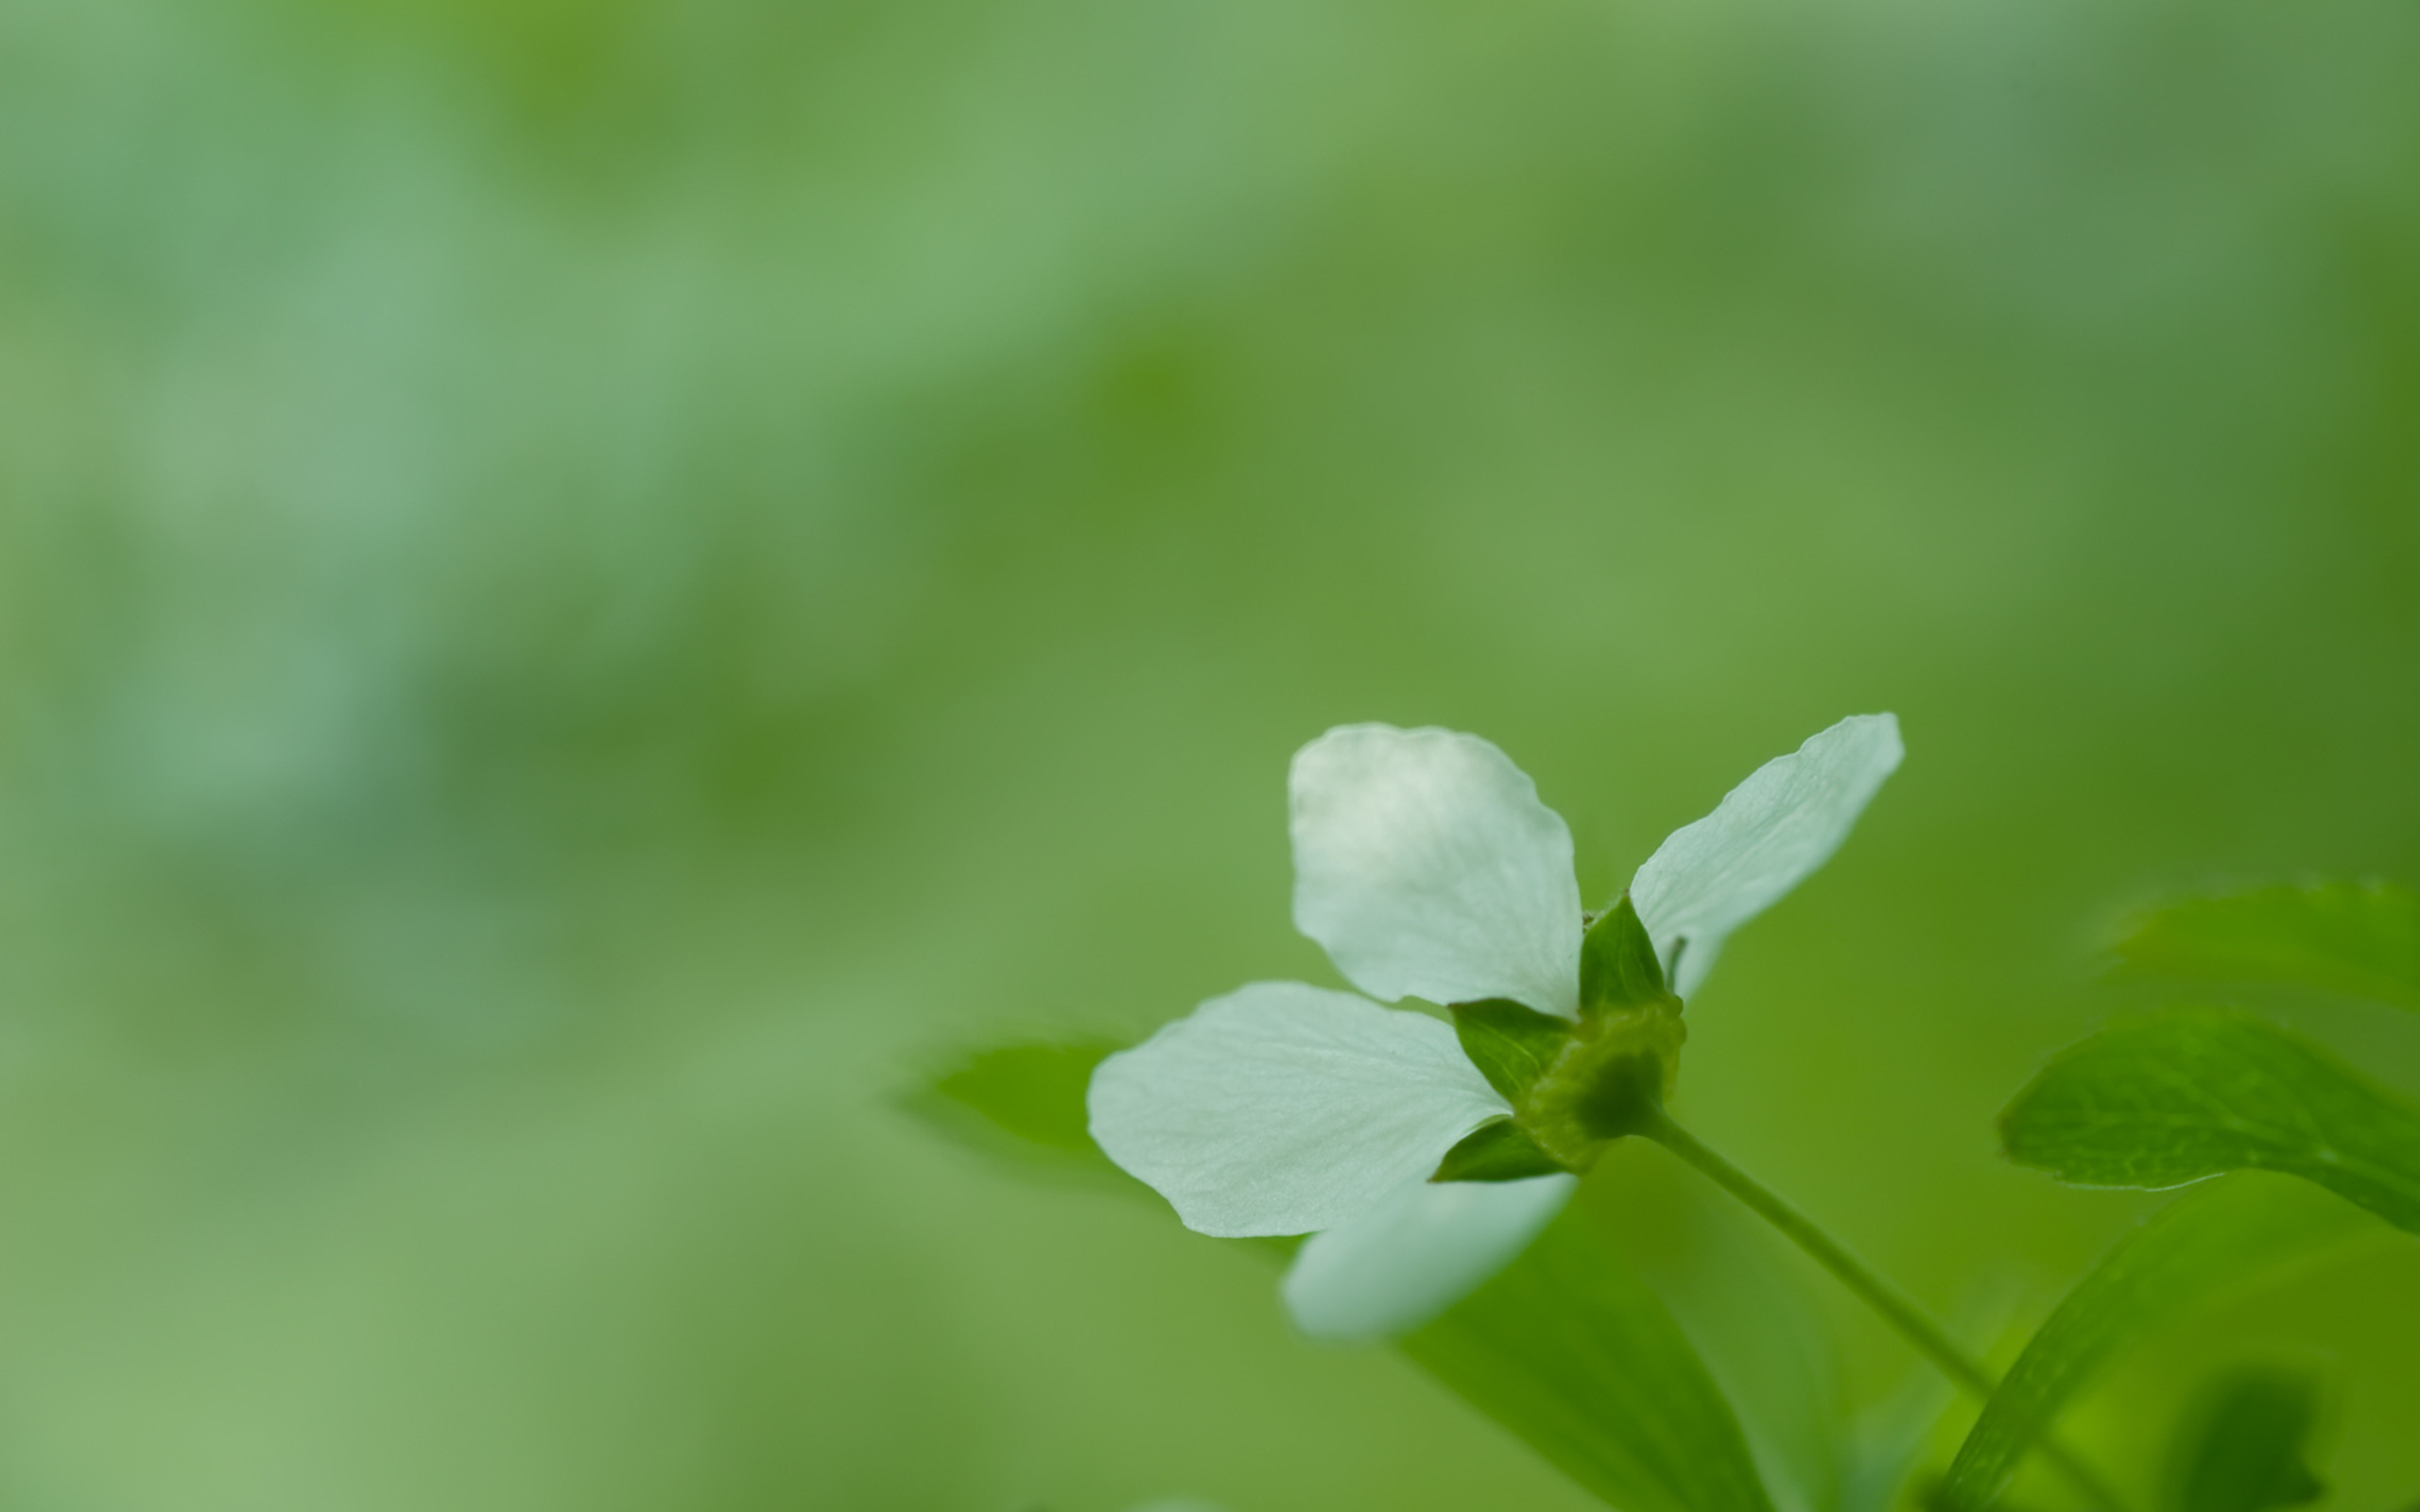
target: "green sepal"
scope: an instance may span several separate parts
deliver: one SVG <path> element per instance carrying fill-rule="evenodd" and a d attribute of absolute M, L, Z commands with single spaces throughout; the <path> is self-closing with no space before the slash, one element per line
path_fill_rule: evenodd
<path fill-rule="evenodd" d="M 1515 1107 L 1522 1106 L 1535 1083 L 1552 1066 L 1570 1041 L 1574 1026 L 1567 1021 L 1502 998 L 1451 1005 L 1456 1031 L 1465 1054 L 1499 1094 Z"/>
<path fill-rule="evenodd" d="M 1670 992 L 1651 941 L 1627 892 L 1585 932 L 1581 954 L 1581 1006 L 1584 1014 L 1681 1005 Z"/>
<path fill-rule="evenodd" d="M 1569 1169 L 1549 1156 L 1512 1117 L 1502 1117 L 1482 1125 L 1446 1153 L 1430 1180 L 1434 1182 L 1469 1181 L 1493 1182 L 1512 1181 L 1564 1172 Z"/>
<path fill-rule="evenodd" d="M 2318 1383 L 2310 1372 L 2270 1364 L 2237 1367 L 2210 1384 L 2188 1412 L 2171 1447 L 2166 1512 L 2273 1512 L 2319 1501 L 2328 1489 L 2305 1460 L 2318 1415 Z"/>

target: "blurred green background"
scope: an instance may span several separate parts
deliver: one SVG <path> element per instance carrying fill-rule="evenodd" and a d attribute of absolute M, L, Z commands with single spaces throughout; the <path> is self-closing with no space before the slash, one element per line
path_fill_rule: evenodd
<path fill-rule="evenodd" d="M 2021 1323 L 2152 1198 L 2063 1192 L 1996 1161 L 1990 1117 L 2034 1063 L 2122 1001 L 2094 982 L 2099 942 L 2128 905 L 2215 879 L 2420 873 L 2420 16 L 2403 4 L 1781 0 L 0 0 L 0 1507 L 121 1512 L 1117 1507 L 1181 1491 L 1244 1512 L 1584 1505 L 1552 1472 L 1395 1359 L 1294 1340 L 1263 1268 L 1135 1202 L 1011 1181 L 895 1112 L 892 1095 L 953 1044 L 1035 1029 L 1142 1030 L 1248 978 L 1335 976 L 1289 926 L 1284 763 L 1335 722 L 1446 723 L 1498 741 L 1573 822 L 1592 901 L 1755 765 L 1849 712 L 1897 710 L 1911 755 L 1835 866 L 1738 939 L 1698 1003 L 1683 1107 L 1695 1126 L 1950 1314 Z M 2301 1350 L 2330 1369 L 2337 1505 L 2379 1509 L 2420 1493 L 2420 1254 L 2406 1244 L 2159 1341 L 2087 1407 L 2080 1436 L 2106 1449 L 2161 1433 L 2204 1366 L 2247 1349 Z M 2342 1005 L 2305 1020 L 2379 1075 L 2420 1091 L 2420 1024 Z M 1648 1160 L 1599 1178 L 1654 1245 L 1709 1219 Z M 1827 1300 L 1859 1401 L 1912 1370 L 1891 1340 Z"/>

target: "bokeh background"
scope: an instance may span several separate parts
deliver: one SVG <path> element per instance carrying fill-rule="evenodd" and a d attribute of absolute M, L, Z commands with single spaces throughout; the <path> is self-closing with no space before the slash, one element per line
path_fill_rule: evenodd
<path fill-rule="evenodd" d="M 0 0 L 0 1507 L 117 1512 L 1114 1509 L 1182 1493 L 1244 1512 L 1584 1505 L 1525 1451 L 1395 1359 L 1293 1339 L 1261 1264 L 1116 1195 L 1014 1181 L 896 1111 L 895 1094 L 954 1046 L 1031 1030 L 1142 1031 L 1247 978 L 1334 976 L 1289 927 L 1282 777 L 1290 750 L 1330 724 L 1371 718 L 1476 729 L 1508 748 L 1573 823 L 1593 899 L 1755 765 L 1848 712 L 1898 711 L 1911 755 L 1835 866 L 1737 939 L 1692 1014 L 1685 1108 L 1697 1128 L 1972 1328 L 2021 1325 L 2152 1198 L 2057 1191 L 1996 1160 L 1990 1118 L 2040 1057 L 2118 1005 L 2095 952 L 2129 905 L 2213 880 L 2420 874 L 2420 22 L 2408 4 L 2135 0 Z M 2211 1362 L 2278 1349 L 2329 1368 L 2336 1505 L 2379 1511 L 2420 1494 L 2420 1262 L 2407 1244 L 2152 1341 L 2079 1426 L 2102 1448 L 2155 1437 Z M 2378 1074 L 2420 1091 L 2420 1023 L 2342 1004 L 2303 1017 Z M 1913 1369 L 1897 1347 L 1808 1283 L 1841 1342 L 1849 1402 L 1884 1400 Z M 1668 1252 L 1707 1217 L 1649 1160 L 1599 1178 Z"/>

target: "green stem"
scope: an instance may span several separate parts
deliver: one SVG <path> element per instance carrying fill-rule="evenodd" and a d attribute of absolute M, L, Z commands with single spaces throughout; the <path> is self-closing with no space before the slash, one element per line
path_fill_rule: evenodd
<path fill-rule="evenodd" d="M 1879 1315 L 1952 1381 L 1980 1398 L 1988 1399 L 1999 1384 L 1988 1369 L 1965 1352 L 1947 1332 L 1895 1286 L 1876 1273 L 1794 1208 L 1690 1135 L 1658 1108 L 1646 1117 L 1636 1132 L 1661 1144 L 1771 1223 Z M 2123 1503 L 2095 1471 L 2042 1429 L 2037 1429 L 2035 1445 L 2081 1493 L 2106 1512 L 2123 1512 Z"/>

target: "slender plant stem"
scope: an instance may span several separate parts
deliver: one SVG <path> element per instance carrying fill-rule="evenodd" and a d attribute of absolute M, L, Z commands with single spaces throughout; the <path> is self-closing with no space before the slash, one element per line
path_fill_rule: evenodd
<path fill-rule="evenodd" d="M 1899 1289 L 1855 1256 L 1789 1203 L 1720 1156 L 1657 1108 L 1637 1131 L 1655 1141 L 1771 1223 L 1871 1308 L 1958 1385 L 1987 1400 L 1997 1387 L 1997 1380 Z M 2093 1469 L 2049 1435 L 2046 1425 L 2036 1425 L 2035 1445 L 2079 1491 L 2105 1512 L 2123 1512 L 2123 1503 Z"/>

